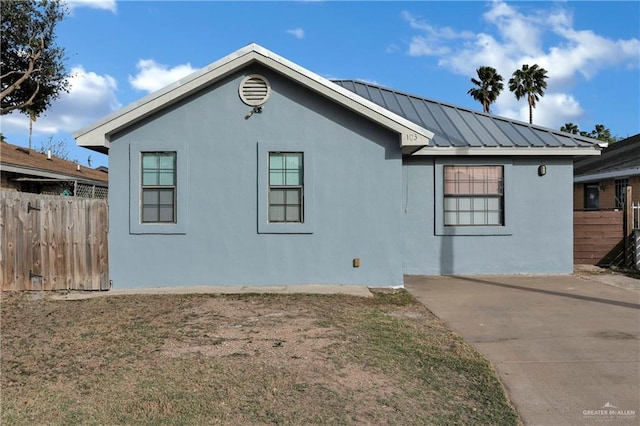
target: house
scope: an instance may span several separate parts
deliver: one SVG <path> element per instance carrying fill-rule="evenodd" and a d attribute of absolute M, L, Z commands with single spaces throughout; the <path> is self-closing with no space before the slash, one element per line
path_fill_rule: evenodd
<path fill-rule="evenodd" d="M 576 161 L 574 171 L 574 209 L 579 210 L 597 210 L 620 209 L 624 208 L 627 186 L 632 187 L 632 202 L 640 202 L 640 134 L 638 134 L 610 145 L 604 149 L 600 157 L 586 157 Z"/>
<path fill-rule="evenodd" d="M 81 166 L 74 162 L 66 160 L 28 148 L 7 143 L 3 141 L 0 145 L 0 189 L 5 190 L 58 195 L 72 195 L 91 198 L 107 198 L 108 176 L 106 172 Z"/>
<path fill-rule="evenodd" d="M 73 134 L 80 146 L 109 154 L 109 185 L 110 275 L 114 288 L 155 286 L 232 285 L 357 284 L 372 286 L 402 286 L 404 274 L 543 274 L 572 272 L 572 190 L 573 160 L 576 156 L 600 154 L 595 140 L 467 110 L 365 83 L 349 81 L 332 82 L 253 43 Z"/>

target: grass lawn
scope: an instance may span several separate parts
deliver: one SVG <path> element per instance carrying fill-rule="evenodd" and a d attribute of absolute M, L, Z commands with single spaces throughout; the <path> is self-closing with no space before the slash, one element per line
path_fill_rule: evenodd
<path fill-rule="evenodd" d="M 146 295 L 110 296 L 74 301 L 54 300 L 42 293 L 1 294 L 1 425 L 69 424 L 130 425 L 194 424 L 280 424 L 515 425 L 520 423 L 488 361 L 403 290 L 375 292 L 373 299 L 338 295 Z"/>

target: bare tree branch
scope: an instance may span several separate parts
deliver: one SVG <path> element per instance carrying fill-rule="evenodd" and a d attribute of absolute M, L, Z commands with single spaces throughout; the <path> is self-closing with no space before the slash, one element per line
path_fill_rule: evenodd
<path fill-rule="evenodd" d="M 39 59 L 44 49 L 44 41 L 42 38 L 40 41 L 40 48 L 35 54 L 30 56 L 28 68 L 20 78 L 10 85 L 4 90 L 0 94 L 0 100 L 7 96 L 19 88 L 21 84 L 27 80 L 31 75 L 33 73 L 36 61 Z M 21 105 L 9 107 L 8 111 L 26 106 L 31 105 L 39 89 L 39 84 L 33 96 L 31 96 L 29 100 Z M 5 109 L 8 108 L 3 108 L 1 114 L 6 114 Z"/>

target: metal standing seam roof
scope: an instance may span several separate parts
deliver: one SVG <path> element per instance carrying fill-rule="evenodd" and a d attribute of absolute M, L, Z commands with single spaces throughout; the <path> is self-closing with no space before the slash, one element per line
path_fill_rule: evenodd
<path fill-rule="evenodd" d="M 426 152 L 433 147 L 451 148 L 571 148 L 590 151 L 597 155 L 602 141 L 550 129 L 493 115 L 477 112 L 426 98 L 401 92 L 373 84 L 352 80 L 333 80 L 333 82 L 433 132 L 434 136 L 429 147 L 424 148 Z"/>

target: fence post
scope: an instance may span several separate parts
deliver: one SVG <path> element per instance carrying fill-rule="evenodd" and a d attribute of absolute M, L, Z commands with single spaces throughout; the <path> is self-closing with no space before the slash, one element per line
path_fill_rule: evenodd
<path fill-rule="evenodd" d="M 629 267 L 633 266 L 634 252 L 635 244 L 633 241 L 633 213 L 632 190 L 631 185 L 626 187 L 625 201 L 624 208 L 625 206 L 624 223 L 624 251 L 625 253 L 624 266 Z"/>

